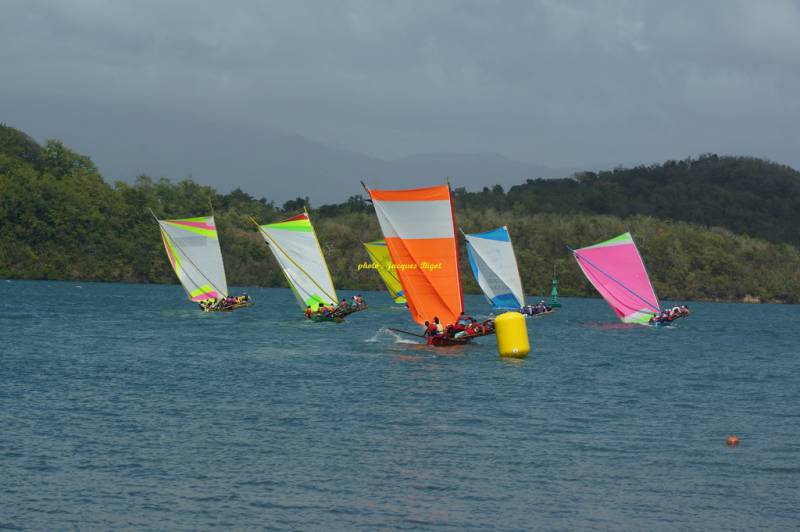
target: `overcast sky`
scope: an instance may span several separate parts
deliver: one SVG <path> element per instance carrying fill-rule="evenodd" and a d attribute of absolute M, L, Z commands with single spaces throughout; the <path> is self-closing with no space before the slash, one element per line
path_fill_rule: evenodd
<path fill-rule="evenodd" d="M 94 159 L 108 180 L 127 179 L 140 172 L 177 178 L 192 174 L 198 180 L 229 189 L 238 177 L 205 171 L 209 158 L 218 154 L 221 166 L 244 138 L 252 140 L 255 160 L 259 144 L 281 135 L 299 135 L 324 145 L 388 160 L 418 153 L 497 153 L 518 161 L 563 168 L 660 161 L 708 152 L 762 156 L 800 169 L 800 2 L 796 1 L 451 1 L 199 1 L 3 0 L 0 4 L 0 120 L 41 140 L 55 137 Z"/>

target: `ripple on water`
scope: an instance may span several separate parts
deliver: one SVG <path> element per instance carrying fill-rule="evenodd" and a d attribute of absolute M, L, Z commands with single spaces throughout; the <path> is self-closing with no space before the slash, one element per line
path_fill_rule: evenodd
<path fill-rule="evenodd" d="M 0 471 L 0 529 L 124 528 L 447 529 L 457 530 L 749 528 L 790 529 L 800 523 L 798 482 L 800 457 L 796 428 L 800 413 L 800 358 L 795 355 L 800 339 L 796 307 L 693 303 L 694 315 L 673 328 L 647 329 L 618 323 L 601 300 L 565 299 L 565 307 L 545 320 L 528 320 L 533 352 L 527 360 L 500 360 L 491 337 L 456 349 L 438 350 L 387 328 L 420 329 L 384 294 L 370 293 L 371 308 L 341 324 L 313 324 L 302 320 L 289 290 L 247 289 L 258 304 L 236 313 L 202 314 L 186 301 L 178 286 L 4 282 L 0 316 L 2 338 L 25 338 L 0 354 Z M 470 312 L 488 311 L 481 297 L 466 297 Z M 743 438 L 739 448 L 727 448 L 724 440 L 732 432 Z"/>

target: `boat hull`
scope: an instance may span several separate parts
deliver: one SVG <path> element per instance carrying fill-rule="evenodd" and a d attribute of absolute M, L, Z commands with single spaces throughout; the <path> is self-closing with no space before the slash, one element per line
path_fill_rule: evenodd
<path fill-rule="evenodd" d="M 344 311 L 336 311 L 331 315 L 325 316 L 321 316 L 317 314 L 312 316 L 308 317 L 311 321 L 318 322 L 332 322 L 339 323 L 343 322 L 345 317 L 349 315 L 366 309 L 368 305 L 364 305 L 360 307 L 351 307 Z"/>
<path fill-rule="evenodd" d="M 650 322 L 647 325 L 651 327 L 665 327 L 673 325 L 673 323 L 680 319 L 687 317 L 682 315 L 681 316 L 677 316 L 669 320 L 661 320 Z"/>
<path fill-rule="evenodd" d="M 212 307 L 203 309 L 203 312 L 226 312 L 236 310 L 238 309 L 252 306 L 254 304 L 251 300 L 250 302 L 239 303 L 222 308 L 218 308 Z"/>
<path fill-rule="evenodd" d="M 439 335 L 427 337 L 427 344 L 436 347 L 445 347 L 459 345 L 464 345 L 476 338 L 487 336 L 494 334 L 493 329 L 492 331 L 476 335 L 464 336 L 457 338 L 453 338 Z"/>
<path fill-rule="evenodd" d="M 313 316 L 308 319 L 314 322 L 330 322 L 341 323 L 345 320 L 339 316 Z"/>
<path fill-rule="evenodd" d="M 532 314 L 530 314 L 522 312 L 523 316 L 535 318 L 536 317 L 544 316 L 548 315 L 553 314 L 557 311 L 553 310 L 550 310 L 548 311 L 540 312 Z"/>
<path fill-rule="evenodd" d="M 359 307 L 350 307 L 346 310 L 341 312 L 337 312 L 336 315 L 343 318 L 351 314 L 362 311 L 367 309 L 368 307 L 367 305 L 363 305 Z"/>

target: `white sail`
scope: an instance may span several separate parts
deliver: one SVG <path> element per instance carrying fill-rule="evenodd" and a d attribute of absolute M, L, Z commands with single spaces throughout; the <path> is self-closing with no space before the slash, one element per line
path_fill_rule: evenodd
<path fill-rule="evenodd" d="M 467 246 L 469 261 L 478 284 L 489 301 L 496 308 L 511 308 L 518 309 L 524 306 L 524 293 L 515 255 L 507 227 L 503 227 L 482 233 L 465 234 Z"/>
<path fill-rule="evenodd" d="M 307 212 L 286 220 L 260 226 L 262 234 L 274 256 L 279 263 L 302 309 L 309 305 L 315 309 L 319 303 L 336 304 L 338 300 L 328 268 Z"/>
<path fill-rule="evenodd" d="M 218 299 L 229 295 L 214 216 L 171 220 L 158 220 L 164 245 L 171 264 L 185 291 L 192 301 L 200 301 L 213 297 Z"/>

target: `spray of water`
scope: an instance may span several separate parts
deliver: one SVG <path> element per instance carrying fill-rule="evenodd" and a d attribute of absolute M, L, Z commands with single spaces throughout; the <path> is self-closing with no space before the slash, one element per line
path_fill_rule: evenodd
<path fill-rule="evenodd" d="M 375 343 L 379 341 L 381 337 L 389 336 L 394 339 L 394 344 L 417 344 L 418 342 L 411 340 L 400 335 L 384 327 L 380 327 L 373 336 L 363 341 L 370 343 Z"/>

